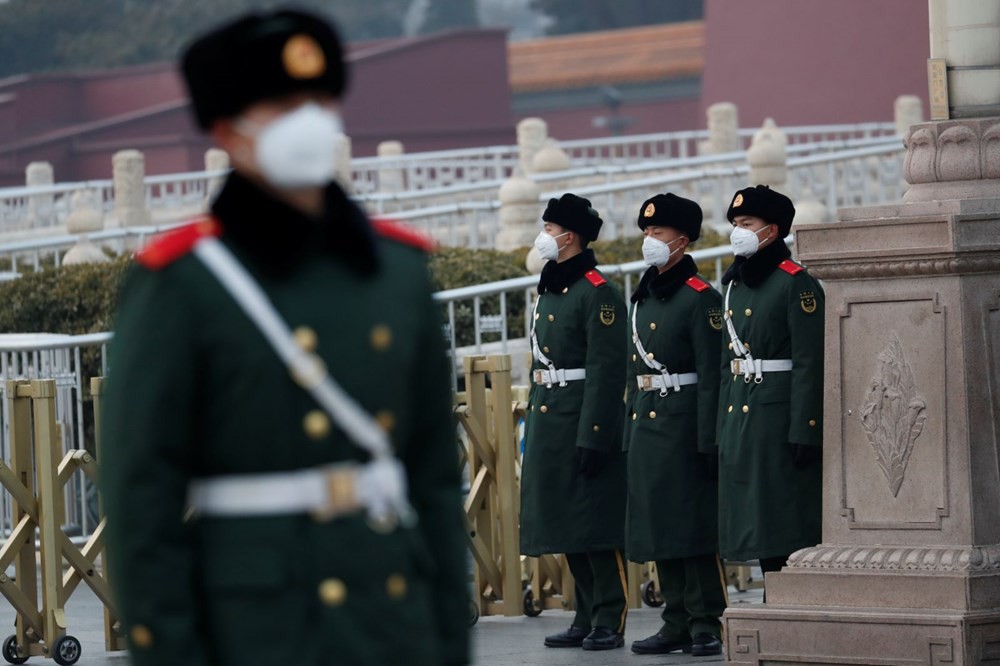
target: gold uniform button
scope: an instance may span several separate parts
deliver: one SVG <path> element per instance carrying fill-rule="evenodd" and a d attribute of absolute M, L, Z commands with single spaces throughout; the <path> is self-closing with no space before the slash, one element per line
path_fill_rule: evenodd
<path fill-rule="evenodd" d="M 637 413 L 633 413 L 632 415 L 632 419 L 633 421 L 637 420 Z"/>
<path fill-rule="evenodd" d="M 547 317 L 548 321 L 553 322 L 555 319 L 554 315 L 550 314 Z"/>
<path fill-rule="evenodd" d="M 566 287 L 562 290 L 563 295 L 564 294 L 568 293 L 569 289 L 570 288 Z"/>
<path fill-rule="evenodd" d="M 656 417 L 656 412 L 654 411 L 650 411 L 649 414 L 649 418 L 651 419 L 655 419 Z"/>
<path fill-rule="evenodd" d="M 811 418 L 808 422 L 809 426 L 815 426 L 816 424 L 816 420 L 812 419 Z"/>
<path fill-rule="evenodd" d="M 731 309 L 728 310 L 728 314 L 731 318 L 733 314 L 733 310 Z"/>
<path fill-rule="evenodd" d="M 599 432 L 600 430 L 600 426 L 598 425 L 594 425 L 593 427 L 593 431 L 595 432 Z"/>
<path fill-rule="evenodd" d="M 748 405 L 743 405 L 742 410 L 743 413 L 747 413 L 749 412 L 749 408 Z"/>
<path fill-rule="evenodd" d="M 636 361 L 637 359 L 637 355 L 633 353 L 632 356 L 632 361 Z"/>
<path fill-rule="evenodd" d="M 318 337 L 315 331 L 311 328 L 307 326 L 302 326 L 295 329 L 293 333 L 295 342 L 299 348 L 307 352 L 311 352 L 315 351 L 318 345 Z"/>
<path fill-rule="evenodd" d="M 385 351 L 391 346 L 392 340 L 392 331 L 387 325 L 379 324 L 372 328 L 370 336 L 370 342 L 372 347 L 377 351 Z"/>
<path fill-rule="evenodd" d="M 733 410 L 733 406 L 731 405 L 729 405 L 727 411 L 727 413 L 731 413 Z"/>
<path fill-rule="evenodd" d="M 655 331 L 657 327 L 655 322 L 651 322 L 650 325 L 650 329 Z"/>
<path fill-rule="evenodd" d="M 647 354 L 647 358 L 652 359 L 654 358 L 654 353 L 652 352 L 648 352 Z"/>
<path fill-rule="evenodd" d="M 319 595 L 321 600 L 325 605 L 332 606 L 339 606 L 343 604 L 347 596 L 347 588 L 343 581 L 337 578 L 331 578 L 323 581 L 319 587 Z"/>
<path fill-rule="evenodd" d="M 733 349 L 733 345 L 731 341 L 729 344 L 728 342 L 728 349 L 731 350 Z"/>
<path fill-rule="evenodd" d="M 395 416 L 390 410 L 381 410 L 376 414 L 375 419 L 379 426 L 387 433 L 393 431 L 395 424 Z"/>
<path fill-rule="evenodd" d="M 327 436 L 331 429 L 331 422 L 326 413 L 320 410 L 311 410 L 305 416 L 303 422 L 303 428 L 305 432 L 311 439 L 318 440 Z"/>
<path fill-rule="evenodd" d="M 534 320 L 538 320 L 540 316 L 538 313 L 535 313 L 534 316 Z"/>
<path fill-rule="evenodd" d="M 744 342 L 744 347 L 749 351 L 751 348 L 749 343 L 748 342 Z"/>
<path fill-rule="evenodd" d="M 549 349 L 547 346 L 543 346 L 543 352 L 545 353 L 549 353 L 550 350 Z"/>
<path fill-rule="evenodd" d="M 546 405 L 542 405 L 540 408 L 540 412 L 545 413 L 548 411 L 548 407 Z"/>
<path fill-rule="evenodd" d="M 750 317 L 752 314 L 752 310 L 749 308 L 748 307 L 745 311 L 745 316 Z"/>
<path fill-rule="evenodd" d="M 153 646 L 153 636 L 151 631 L 144 625 L 135 625 L 130 632 L 131 641 L 134 647 L 142 649 L 147 649 Z"/>
<path fill-rule="evenodd" d="M 393 574 L 388 577 L 386 581 L 386 591 L 389 597 L 393 599 L 401 599 L 406 595 L 407 589 L 407 582 L 404 576 L 400 574 Z"/>

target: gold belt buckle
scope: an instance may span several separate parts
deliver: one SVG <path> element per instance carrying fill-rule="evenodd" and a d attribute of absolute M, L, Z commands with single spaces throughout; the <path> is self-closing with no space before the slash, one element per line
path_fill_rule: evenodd
<path fill-rule="evenodd" d="M 539 370 L 533 370 L 533 380 L 536 385 L 541 385 L 546 383 L 543 378 L 543 372 L 545 371 Z"/>
<path fill-rule="evenodd" d="M 653 375 L 641 375 L 640 378 L 641 385 L 640 386 L 641 390 L 648 391 L 653 389 Z"/>
<path fill-rule="evenodd" d="M 742 364 L 741 359 L 731 359 L 731 371 L 734 376 L 743 375 L 742 368 L 741 369 Z"/>
<path fill-rule="evenodd" d="M 352 468 L 331 469 L 324 473 L 324 484 L 326 491 L 326 501 L 325 505 L 313 511 L 312 515 L 317 521 L 325 522 L 342 515 L 359 511 L 361 507 L 356 498 L 356 470 Z"/>

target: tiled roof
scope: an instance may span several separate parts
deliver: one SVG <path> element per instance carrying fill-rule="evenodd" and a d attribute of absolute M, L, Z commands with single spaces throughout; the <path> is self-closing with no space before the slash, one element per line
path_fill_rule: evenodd
<path fill-rule="evenodd" d="M 516 93 L 623 83 L 635 83 L 701 75 L 704 63 L 704 21 L 695 21 L 571 35 L 509 43 L 508 49 L 509 76 L 512 91 Z"/>

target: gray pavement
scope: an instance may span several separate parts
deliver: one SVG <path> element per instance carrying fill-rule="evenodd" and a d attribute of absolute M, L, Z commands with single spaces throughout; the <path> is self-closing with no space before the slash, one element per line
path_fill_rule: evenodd
<path fill-rule="evenodd" d="M 629 610 L 625 648 L 602 652 L 589 652 L 578 649 L 550 649 L 543 646 L 544 636 L 563 630 L 571 624 L 573 613 L 566 611 L 547 610 L 535 618 L 482 617 L 471 630 L 474 658 L 473 663 L 479 666 L 555 666 L 575 664 L 653 666 L 673 664 L 716 663 L 723 661 L 722 657 L 694 657 L 682 654 L 643 656 L 632 654 L 628 647 L 631 642 L 651 635 L 660 628 L 659 609 L 646 607 L 636 610 Z M 78 638 L 83 646 L 78 666 L 129 666 L 129 660 L 124 653 L 105 653 L 103 639 L 103 613 L 101 604 L 86 585 L 81 585 L 67 604 L 68 633 Z M 762 591 L 752 590 L 741 593 L 729 587 L 730 605 L 762 602 Z M 9 631 L 0 631 L 0 640 L 13 632 L 14 613 L 12 607 L 0 597 L 0 627 L 7 627 Z M 50 660 L 33 656 L 27 664 L 55 664 Z M 406 666 L 402 660 L 399 665 L 389 664 L 385 666 Z M 288 664 L 296 663 L 293 654 Z M 7 663 L 0 658 L 0 666 Z"/>

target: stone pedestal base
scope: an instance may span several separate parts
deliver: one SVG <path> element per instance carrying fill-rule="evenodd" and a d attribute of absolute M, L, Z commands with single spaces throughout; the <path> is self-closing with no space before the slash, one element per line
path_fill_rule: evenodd
<path fill-rule="evenodd" d="M 805 664 L 826 666 L 869 665 L 887 666 L 948 664 L 954 666 L 969 666 L 1000 661 L 1000 611 L 955 611 L 823 606 L 797 607 L 770 603 L 759 607 L 728 609 L 725 614 L 726 663 L 742 666 L 787 666 Z M 781 577 L 782 572 L 767 576 Z"/>

